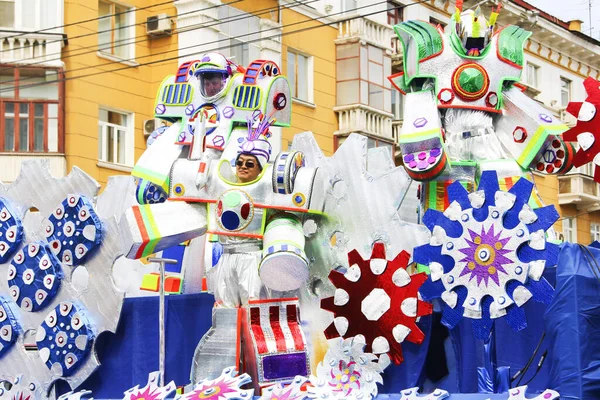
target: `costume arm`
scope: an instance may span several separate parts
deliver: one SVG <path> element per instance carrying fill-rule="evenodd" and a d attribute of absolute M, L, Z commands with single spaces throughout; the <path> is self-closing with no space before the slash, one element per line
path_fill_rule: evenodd
<path fill-rule="evenodd" d="M 504 113 L 498 121 L 496 131 L 501 141 L 511 155 L 523 169 L 534 169 L 540 172 L 549 173 L 566 173 L 571 168 L 574 151 L 573 146 L 564 142 L 561 134 L 568 129 L 562 121 L 554 116 L 540 104 L 523 93 L 516 86 L 503 91 Z"/>

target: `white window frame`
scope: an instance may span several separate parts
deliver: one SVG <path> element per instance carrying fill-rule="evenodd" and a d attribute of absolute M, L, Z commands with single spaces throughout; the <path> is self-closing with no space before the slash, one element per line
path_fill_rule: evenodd
<path fill-rule="evenodd" d="M 98 156 L 99 166 L 116 166 L 133 167 L 134 163 L 135 135 L 135 117 L 134 113 L 129 112 L 108 107 L 101 106 L 99 109 L 98 125 L 101 129 L 100 135 L 102 135 L 102 138 L 98 137 Z M 107 149 L 105 146 L 100 147 L 100 145 L 108 142 L 108 131 L 107 129 L 109 126 L 117 129 L 124 128 L 126 129 L 122 129 L 125 133 L 125 163 L 119 163 L 114 160 L 108 160 Z M 100 111 L 113 112 L 125 115 L 127 116 L 127 126 L 118 125 L 100 120 Z M 117 141 L 115 140 L 113 144 L 113 154 L 117 154 Z"/>
<path fill-rule="evenodd" d="M 61 26 L 63 23 L 63 7 L 64 1 L 52 0 L 52 3 L 49 8 L 54 11 L 54 21 L 51 25 L 57 29 L 47 30 L 51 27 L 41 27 L 42 20 L 40 12 L 42 2 L 47 2 L 50 0 L 35 0 L 34 11 L 35 9 L 34 16 L 33 27 L 26 27 L 23 23 L 23 0 L 12 0 L 14 7 L 14 26 L 0 26 L 0 29 L 28 31 L 32 30 L 32 31 L 44 29 L 43 34 L 54 32 L 62 33 L 63 31 Z"/>
<path fill-rule="evenodd" d="M 591 223 L 590 226 L 591 242 L 598 241 L 600 241 L 600 224 L 598 223 Z"/>
<path fill-rule="evenodd" d="M 565 242 L 577 243 L 577 222 L 575 217 L 565 217 L 562 222 L 562 231 Z"/>
<path fill-rule="evenodd" d="M 298 50 L 289 48 L 287 50 L 287 68 L 289 69 L 289 62 L 290 53 L 294 55 L 294 57 L 301 56 L 306 58 L 306 63 L 307 95 L 307 99 L 304 99 L 294 96 L 296 89 L 296 82 L 298 78 L 298 61 L 294 63 L 295 67 L 294 82 L 290 82 L 293 101 L 302 104 L 314 106 L 314 56 Z M 287 76 L 290 77 L 289 70 Z"/>
<path fill-rule="evenodd" d="M 540 67 L 537 65 L 533 63 L 529 62 L 527 62 L 526 67 L 526 83 L 530 86 L 534 88 L 538 88 L 539 87 L 540 77 Z M 530 79 L 530 70 L 532 70 L 534 75 L 534 78 L 535 82 L 532 82 L 532 79 Z"/>
<path fill-rule="evenodd" d="M 560 76 L 560 104 L 562 108 L 565 108 L 571 100 L 572 96 L 572 80 L 562 76 Z M 563 97 L 564 89 L 562 84 L 563 82 L 567 83 L 567 89 L 568 99 L 567 104 L 563 104 Z"/>
<path fill-rule="evenodd" d="M 340 0 L 340 8 L 343 13 L 357 13 L 358 1 L 359 0 Z M 352 4 L 349 3 L 354 3 Z"/>
<path fill-rule="evenodd" d="M 254 61 L 261 58 L 261 48 L 255 40 L 261 32 L 251 32 L 250 29 L 244 34 L 245 37 L 236 36 L 232 35 L 226 27 L 220 24 L 219 31 L 219 42 L 226 40 L 230 41 L 228 46 L 219 50 L 230 59 L 237 65 L 245 67 Z M 248 18 L 253 18 L 257 21 L 259 26 L 261 18 L 253 15 L 245 16 L 241 22 L 245 23 L 249 23 Z M 235 57 L 232 51 L 234 45 L 238 49 L 242 49 L 242 59 Z M 244 46 L 248 46 L 248 59 L 244 61 L 243 56 L 244 52 L 243 50 Z M 230 9 L 235 8 L 231 6 L 223 5 L 220 10 Z M 229 23 L 225 23 L 224 25 L 235 22 L 240 17 L 233 17 Z M 240 45 L 232 43 L 233 41 L 242 43 Z"/>
<path fill-rule="evenodd" d="M 115 44 L 120 45 L 124 43 L 128 43 L 124 46 L 119 47 L 126 47 L 128 51 L 128 56 L 124 58 L 112 53 L 112 47 L 114 44 L 114 37 L 111 37 L 111 49 L 100 48 L 100 43 L 98 43 L 98 47 L 97 56 L 103 58 L 113 61 L 122 62 L 127 65 L 136 66 L 135 60 L 136 34 L 135 30 L 136 18 L 136 8 L 129 4 L 118 1 L 108 0 L 97 0 L 98 5 L 101 2 L 113 4 L 122 7 L 124 7 L 132 11 L 125 14 L 125 26 L 128 26 L 124 30 L 127 34 L 127 38 Z M 97 32 L 100 32 L 100 22 L 98 22 Z M 111 23 L 111 29 L 114 29 L 112 22 Z M 98 42 L 101 36 L 98 35 Z"/>

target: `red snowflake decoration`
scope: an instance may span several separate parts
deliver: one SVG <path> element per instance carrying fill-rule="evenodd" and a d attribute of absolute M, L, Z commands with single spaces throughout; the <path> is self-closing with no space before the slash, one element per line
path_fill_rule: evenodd
<path fill-rule="evenodd" d="M 600 118 L 598 110 L 600 110 L 600 82 L 590 77 L 584 81 L 584 86 L 588 97 L 585 102 L 570 102 L 566 110 L 572 115 L 578 119 L 576 125 L 563 134 L 564 141 L 579 142 L 579 149 L 575 155 L 573 161 L 575 167 L 579 167 L 593 161 L 595 165 L 594 174 L 594 180 L 600 183 Z"/>
<path fill-rule="evenodd" d="M 394 364 L 400 364 L 403 360 L 402 351 L 400 343 L 406 340 L 420 345 L 426 337 L 416 324 L 417 317 L 432 314 L 432 305 L 418 299 L 418 290 L 427 279 L 427 275 L 423 272 L 410 276 L 406 270 L 410 257 L 409 253 L 403 251 L 393 260 L 387 261 L 384 243 L 375 243 L 372 250 L 371 258 L 364 261 L 356 249 L 348 253 L 349 268 L 345 275 L 333 270 L 329 275 L 329 279 L 337 288 L 334 297 L 322 299 L 321 308 L 334 313 L 334 321 L 324 332 L 328 339 L 340 336 L 345 337 L 364 336 L 367 344 L 365 351 L 377 354 L 388 353 Z"/>

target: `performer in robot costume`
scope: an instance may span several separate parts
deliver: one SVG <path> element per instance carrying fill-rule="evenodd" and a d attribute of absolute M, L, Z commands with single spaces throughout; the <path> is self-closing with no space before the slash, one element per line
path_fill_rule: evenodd
<path fill-rule="evenodd" d="M 484 170 L 497 170 L 501 187 L 508 189 L 520 176 L 532 180 L 530 170 L 546 173 L 565 173 L 571 168 L 574 148 L 559 136 L 568 128 L 541 105 L 524 94 L 518 84 L 524 63 L 523 45 L 531 33 L 515 26 L 508 26 L 496 32 L 496 20 L 500 11 L 500 6 L 492 12 L 489 21 L 483 15 L 481 9 L 462 11 L 462 1 L 456 1 L 456 11 L 445 34 L 441 28 L 422 21 L 405 21 L 393 27 L 404 46 L 404 70 L 388 79 L 405 95 L 404 122 L 399 141 L 406 170 L 413 179 L 423 181 L 421 197 L 425 208 L 444 210 L 448 205 L 446 188 L 452 181 L 459 180 L 471 191 Z M 535 193 L 530 205 L 538 208 L 542 203 Z"/>
<path fill-rule="evenodd" d="M 256 300 L 273 296 L 262 284 L 258 273 L 258 269 L 262 258 L 262 240 L 256 238 L 227 235 L 219 235 L 218 238 L 223 250 L 217 265 L 207 271 L 208 283 L 208 288 L 215 296 L 216 305 L 222 307 L 233 307 L 248 306 L 248 300 Z M 248 137 L 239 147 L 236 163 L 236 177 L 237 183 L 240 187 L 265 184 L 261 173 L 271 158 L 271 145 L 268 140 L 270 134 L 268 130 L 272 122 L 263 118 L 256 127 L 253 120 L 248 118 Z"/>

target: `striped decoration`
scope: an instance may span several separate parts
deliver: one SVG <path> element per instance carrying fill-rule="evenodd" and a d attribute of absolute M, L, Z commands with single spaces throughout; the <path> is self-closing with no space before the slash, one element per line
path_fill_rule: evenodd
<path fill-rule="evenodd" d="M 237 87 L 234 92 L 233 101 L 234 106 L 239 109 L 254 110 L 259 107 L 262 92 L 260 87 L 254 86 L 243 85 Z"/>
<path fill-rule="evenodd" d="M 163 104 L 170 105 L 186 105 L 190 103 L 192 98 L 192 86 L 187 83 L 178 83 L 166 85 L 163 89 L 161 100 Z"/>
<path fill-rule="evenodd" d="M 270 301 L 266 303 L 259 301 L 249 301 L 249 308 L 250 329 L 259 355 L 263 355 L 277 353 L 293 351 L 305 351 L 305 339 L 299 325 L 298 301 L 294 300 L 290 301 Z"/>

